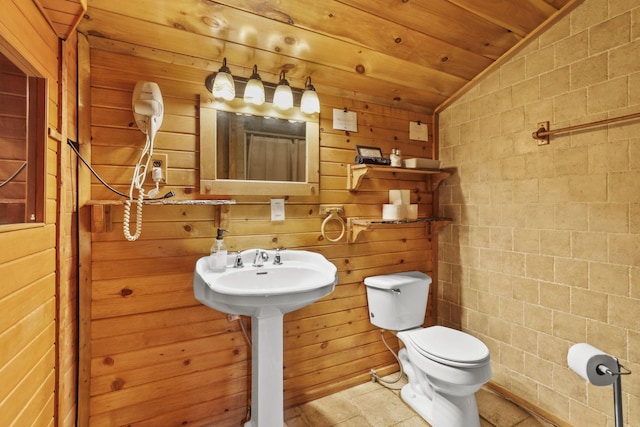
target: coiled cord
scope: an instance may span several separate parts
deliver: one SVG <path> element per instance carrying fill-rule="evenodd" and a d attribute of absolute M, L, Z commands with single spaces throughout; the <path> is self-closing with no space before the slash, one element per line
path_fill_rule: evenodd
<path fill-rule="evenodd" d="M 125 238 L 129 241 L 133 241 L 137 240 L 140 236 L 142 231 L 142 211 L 144 196 L 144 194 L 142 190 L 139 191 L 139 196 L 137 200 L 136 217 L 136 229 L 135 234 L 131 235 L 130 228 L 130 221 L 131 199 L 125 200 L 124 205 L 124 210 L 123 231 Z"/>
<path fill-rule="evenodd" d="M 142 151 L 140 158 L 135 167 L 129 193 L 129 198 L 125 201 L 123 223 L 123 229 L 125 238 L 129 241 L 134 241 L 138 239 L 141 234 L 142 228 L 142 211 L 144 198 L 145 196 L 143 186 L 146 175 L 153 153 L 153 147 L 156 129 L 155 128 L 157 117 L 153 115 L 147 122 L 148 129 L 142 131 L 146 134 L 145 146 Z M 130 211 L 134 188 L 138 190 L 138 194 L 136 214 L 136 232 L 132 236 L 130 232 Z"/>

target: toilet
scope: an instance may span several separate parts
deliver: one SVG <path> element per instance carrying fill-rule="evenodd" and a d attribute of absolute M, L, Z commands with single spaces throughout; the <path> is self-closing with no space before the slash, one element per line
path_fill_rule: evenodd
<path fill-rule="evenodd" d="M 365 278 L 370 320 L 372 324 L 386 330 L 395 331 L 399 340 L 404 344 L 398 355 L 404 371 L 408 378 L 408 383 L 401 389 L 401 396 L 404 401 L 434 427 L 480 427 L 480 421 L 475 396 L 475 392 L 492 377 L 489 349 L 482 341 L 466 333 L 442 326 L 422 327 L 426 311 L 429 287 L 432 280 L 428 275 L 417 271 L 400 273 L 375 276 Z"/>

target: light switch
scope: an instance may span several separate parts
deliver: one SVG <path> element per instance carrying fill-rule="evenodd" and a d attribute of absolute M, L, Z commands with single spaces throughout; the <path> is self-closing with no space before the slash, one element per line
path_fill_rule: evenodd
<path fill-rule="evenodd" d="M 285 199 L 271 199 L 271 221 L 285 221 Z"/>

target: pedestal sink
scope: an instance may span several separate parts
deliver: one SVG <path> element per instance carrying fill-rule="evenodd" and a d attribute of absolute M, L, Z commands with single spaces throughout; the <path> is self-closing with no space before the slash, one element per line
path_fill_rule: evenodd
<path fill-rule="evenodd" d="M 243 427 L 275 427 L 284 425 L 283 394 L 283 315 L 308 305 L 332 292 L 337 282 L 336 267 L 323 256 L 313 252 L 298 250 L 272 250 L 250 249 L 240 254 L 243 267 L 233 267 L 237 263 L 237 254 L 228 254 L 227 269 L 223 272 L 209 272 L 206 256 L 197 261 L 194 274 L 194 296 L 204 305 L 227 314 L 247 315 L 252 317 L 252 391 L 251 418 Z M 263 266 L 253 265 L 257 258 Z M 280 264 L 272 262 L 279 258 Z"/>

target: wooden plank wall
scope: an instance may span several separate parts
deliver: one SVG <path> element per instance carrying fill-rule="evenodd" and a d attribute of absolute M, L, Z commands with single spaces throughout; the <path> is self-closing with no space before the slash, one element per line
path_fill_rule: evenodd
<path fill-rule="evenodd" d="M 144 206 L 142 237 L 134 243 L 124 240 L 122 230 L 123 206 L 113 205 L 107 232 L 91 232 L 90 285 L 81 289 L 91 293 L 82 297 L 81 315 L 91 320 L 82 333 L 91 355 L 89 366 L 81 367 L 88 397 L 79 404 L 88 408 L 79 425 L 200 425 L 237 426 L 246 415 L 250 382 L 250 352 L 237 321 L 230 322 L 225 315 L 200 305 L 193 297 L 192 277 L 195 260 L 207 254 L 215 235 L 216 208 L 209 206 Z M 268 197 L 235 197 L 239 204 L 230 206 L 227 243 L 230 252 L 254 247 L 304 249 L 320 252 L 338 266 L 339 283 L 334 293 L 323 300 L 285 316 L 285 405 L 292 406 L 369 380 L 371 367 L 385 374 L 396 370 L 395 360 L 382 343 L 379 331 L 370 325 L 363 279 L 368 276 L 415 269 L 434 274 L 433 243 L 424 225 L 365 232 L 357 243 L 330 243 L 320 235 L 319 203 L 343 204 L 347 216 L 380 216 L 390 188 L 411 188 L 412 202 L 421 203 L 420 216 L 430 215 L 432 198 L 421 178 L 367 179 L 357 192 L 346 191 L 346 165 L 353 162 L 356 144 L 380 146 L 386 154 L 396 145 L 408 156 L 431 157 L 433 145 L 408 140 L 409 120 L 431 124 L 430 118 L 415 113 L 328 96 L 321 95 L 321 190 L 318 197 L 286 197 L 286 222 L 271 222 Z M 175 65 L 160 57 L 155 61 L 92 48 L 90 57 L 91 107 L 88 112 L 91 122 L 91 162 L 99 174 L 120 191 L 127 193 L 134 165 L 144 142 L 144 135 L 135 128 L 131 111 L 131 92 L 137 80 L 157 81 L 163 92 L 166 114 L 154 149 L 168 153 L 169 183 L 161 192 L 173 189 L 179 198 L 198 198 L 198 95 L 204 95 L 203 81 L 209 71 Z M 332 130 L 332 108 L 347 108 L 358 113 L 359 126 L 357 134 Z M 91 186 L 91 200 L 120 199 L 94 179 Z M 425 323 L 434 322 L 430 311 Z"/>
<path fill-rule="evenodd" d="M 46 168 L 45 209 L 44 223 L 35 225 L 14 225 L 0 227 L 0 385 L 0 425 L 75 425 L 75 379 L 72 374 L 77 367 L 74 349 L 74 329 L 78 329 L 75 313 L 66 311 L 74 306 L 73 300 L 60 301 L 59 297 L 60 289 L 75 287 L 77 257 L 72 250 L 74 225 L 69 217 L 59 214 L 59 192 L 67 192 L 69 200 L 75 198 L 73 167 L 74 159 L 69 158 L 68 172 L 63 180 L 58 173 L 60 161 L 60 141 L 66 136 L 67 128 L 75 128 L 75 108 L 64 119 L 68 126 L 62 126 L 65 111 L 61 108 L 60 83 L 60 72 L 65 66 L 60 64 L 60 47 L 59 40 L 35 4 L 27 0 L 3 1 L 0 17 L 0 41 L 3 51 L 23 69 L 48 79 L 48 100 L 47 119 L 50 135 L 44 148 Z M 69 91 L 74 92 L 75 76 L 73 70 L 65 82 Z M 62 327 L 55 320 L 62 317 L 67 320 Z M 57 272 L 64 266 L 64 278 Z"/>
<path fill-rule="evenodd" d="M 59 174 L 58 187 L 58 202 L 57 239 L 59 248 L 57 255 L 58 286 L 56 292 L 58 303 L 58 343 L 57 348 L 58 368 L 57 411 L 58 421 L 57 425 L 63 427 L 75 427 L 77 416 L 78 325 L 78 253 L 77 156 L 66 143 L 67 138 L 77 142 L 77 33 L 69 35 L 67 40 L 61 43 L 62 70 L 61 111 L 61 139 L 59 148 L 58 165 Z"/>

